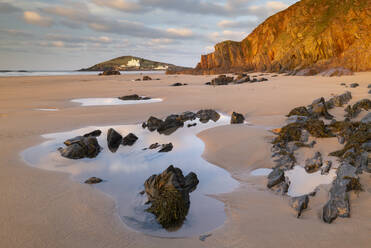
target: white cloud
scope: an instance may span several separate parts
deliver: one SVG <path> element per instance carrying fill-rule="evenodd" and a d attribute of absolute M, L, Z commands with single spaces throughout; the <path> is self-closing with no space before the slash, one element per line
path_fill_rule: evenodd
<path fill-rule="evenodd" d="M 245 38 L 248 34 L 247 33 L 242 31 L 237 31 L 225 30 L 221 32 L 214 32 L 208 35 L 209 40 L 212 42 L 216 43 L 221 42 L 227 40 L 240 41 Z"/>
<path fill-rule="evenodd" d="M 192 30 L 183 28 L 168 28 L 166 31 L 171 34 L 177 35 L 183 37 L 191 37 L 193 34 Z"/>
<path fill-rule="evenodd" d="M 137 3 L 124 0 L 92 0 L 92 2 L 99 6 L 101 6 L 119 10 L 121 11 L 130 12 L 139 12 L 143 10 L 143 7 Z"/>
<path fill-rule="evenodd" d="M 53 21 L 48 17 L 44 17 L 37 13 L 38 12 L 30 11 L 24 11 L 23 14 L 23 18 L 27 23 L 44 27 L 49 27 L 53 25 Z"/>
<path fill-rule="evenodd" d="M 64 47 L 65 46 L 64 42 L 60 41 L 55 41 L 51 43 L 53 45 L 51 46 L 58 47 Z"/>

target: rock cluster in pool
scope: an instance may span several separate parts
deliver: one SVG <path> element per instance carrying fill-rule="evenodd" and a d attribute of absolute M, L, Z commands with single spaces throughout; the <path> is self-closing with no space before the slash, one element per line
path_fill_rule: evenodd
<path fill-rule="evenodd" d="M 181 227 L 187 215 L 190 205 L 190 201 L 189 194 L 196 189 L 199 182 L 196 173 L 190 172 L 187 176 L 183 176 L 181 169 L 170 166 L 159 175 L 153 175 L 144 182 L 145 190 L 148 200 L 151 205 L 146 211 L 155 215 L 158 222 L 167 230 L 174 230 Z M 206 123 L 211 120 L 215 122 L 220 119 L 220 114 L 215 111 L 210 109 L 202 110 L 195 113 L 189 111 L 181 114 L 174 114 L 170 115 L 163 120 L 152 116 L 141 127 L 148 128 L 151 132 L 156 131 L 161 134 L 168 135 L 176 131 L 178 128 L 183 127 L 185 122 L 197 119 L 202 123 Z M 97 139 L 102 133 L 99 129 L 95 131 L 69 139 L 64 142 L 66 148 L 59 148 L 58 150 L 63 157 L 71 159 L 94 158 L 100 153 L 101 149 Z M 121 145 L 126 146 L 131 146 L 139 139 L 135 134 L 130 133 L 124 137 L 115 129 L 111 128 L 107 130 L 107 145 L 109 150 L 114 154 Z M 163 144 L 155 143 L 142 150 L 159 148 L 158 152 L 171 152 L 173 148 L 173 143 Z M 97 184 L 103 182 L 103 179 L 96 177 L 91 177 L 84 182 L 88 184 Z M 239 120 L 235 123 L 240 123 L 241 117 L 238 113 L 233 113 L 232 116 L 237 115 Z M 194 125 L 188 124 L 188 128 Z"/>
<path fill-rule="evenodd" d="M 348 192 L 354 190 L 359 190 L 362 188 L 360 183 L 358 174 L 365 172 L 371 173 L 370 157 L 371 143 L 371 127 L 370 112 L 365 118 L 360 121 L 351 121 L 363 110 L 368 111 L 371 107 L 371 102 L 368 98 L 356 102 L 353 106 L 349 105 L 345 108 L 345 119 L 342 121 L 338 121 L 327 111 L 335 107 L 341 107 L 349 102 L 352 97 L 350 91 L 346 93 L 333 97 L 327 101 L 322 97 L 316 100 L 310 105 L 306 107 L 302 106 L 294 108 L 288 115 L 290 124 L 273 131 L 278 135 L 273 141 L 272 150 L 276 165 L 268 176 L 268 180 L 267 187 L 275 191 L 283 194 L 287 193 L 290 183 L 288 179 L 285 175 L 285 171 L 292 169 L 297 163 L 294 152 L 302 147 L 313 147 L 316 143 L 307 143 L 309 135 L 318 138 L 338 137 L 339 142 L 345 145 L 343 149 L 331 153 L 328 155 L 338 157 L 341 163 L 337 171 L 336 178 L 333 182 L 331 187 L 329 199 L 323 208 L 322 217 L 323 221 L 330 223 L 338 217 L 350 217 L 350 205 Z M 318 151 L 313 158 L 310 158 L 305 161 L 305 169 L 308 173 L 312 173 L 321 170 L 322 175 L 328 173 L 331 168 L 332 162 L 328 161 L 323 162 L 322 156 Z M 300 217 L 304 209 L 306 209 L 309 203 L 309 196 L 314 196 L 315 192 L 310 194 L 292 198 L 291 205 L 297 212 L 297 216 Z M 330 124 L 326 124 L 321 118 L 331 120 Z"/>

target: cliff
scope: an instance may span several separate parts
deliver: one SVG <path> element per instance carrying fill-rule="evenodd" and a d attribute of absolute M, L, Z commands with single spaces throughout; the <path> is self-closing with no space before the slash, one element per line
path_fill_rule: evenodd
<path fill-rule="evenodd" d="M 105 71 L 109 70 L 132 71 L 142 71 L 157 70 L 161 71 L 170 70 L 183 70 L 188 68 L 176 66 L 176 65 L 165 63 L 153 61 L 137 57 L 131 56 L 123 56 L 114 59 L 97 64 L 91 67 L 85 69 L 81 69 L 81 71 Z"/>
<path fill-rule="evenodd" d="M 214 74 L 247 70 L 276 72 L 295 71 L 306 68 L 315 68 L 319 71 L 336 67 L 341 67 L 355 71 L 371 70 L 371 0 L 303 0 L 270 17 L 256 28 L 250 35 L 240 42 L 228 41 L 221 42 L 215 46 L 215 52 L 201 56 L 201 61 L 191 73 L 198 74 Z"/>

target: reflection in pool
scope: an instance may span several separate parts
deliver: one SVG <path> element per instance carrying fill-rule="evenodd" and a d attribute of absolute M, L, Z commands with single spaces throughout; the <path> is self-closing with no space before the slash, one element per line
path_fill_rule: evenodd
<path fill-rule="evenodd" d="M 93 186 L 116 198 L 119 214 L 124 222 L 130 227 L 150 235 L 165 237 L 182 237 L 198 235 L 212 230 L 222 225 L 225 220 L 224 204 L 216 199 L 206 196 L 206 194 L 216 194 L 229 192 L 238 186 L 238 182 L 231 177 L 228 172 L 205 161 L 201 156 L 204 149 L 204 144 L 196 135 L 199 131 L 229 123 L 229 117 L 222 115 L 218 122 L 209 121 L 205 125 L 196 120 L 186 122 L 184 126 L 170 135 L 162 135 L 157 132 L 151 132 L 147 129 L 143 129 L 140 125 L 128 125 L 101 127 L 89 127 L 67 132 L 42 135 L 49 140 L 37 146 L 29 148 L 22 153 L 24 160 L 31 165 L 40 168 L 70 173 L 75 181 L 83 182 L 90 177 L 96 176 L 105 180 L 104 182 Z M 165 231 L 156 221 L 154 215 L 145 212 L 147 197 L 139 194 L 144 188 L 143 184 L 147 178 L 154 174 L 159 174 L 171 164 L 181 169 L 185 175 L 192 171 L 196 173 L 200 182 L 195 191 L 190 194 L 191 205 L 186 220 L 181 228 L 172 232 Z M 57 149 L 62 146 L 66 139 L 87 133 L 99 128 L 103 133 L 98 139 L 99 143 L 104 149 L 95 159 L 72 160 L 61 157 Z M 111 153 L 108 148 L 106 138 L 107 130 L 112 127 L 124 136 L 131 132 L 137 135 L 140 139 L 132 146 L 121 146 L 116 153 Z M 158 150 L 142 150 L 157 142 L 163 145 L 170 142 L 175 146 L 170 153 L 159 153 Z M 198 123 L 193 127 L 186 127 L 191 123 Z"/>
<path fill-rule="evenodd" d="M 319 185 L 324 184 L 330 184 L 335 179 L 336 175 L 336 169 L 331 169 L 327 175 L 321 175 L 321 170 L 314 173 L 307 173 L 303 167 L 297 164 L 293 169 L 285 171 L 285 176 L 289 178 L 290 184 L 287 195 L 294 197 L 303 195 L 308 194 L 314 191 Z M 253 176 L 268 176 L 272 169 L 264 168 L 253 170 L 250 174 Z"/>
<path fill-rule="evenodd" d="M 96 106 L 115 105 L 125 105 L 140 104 L 144 104 L 161 102 L 163 100 L 159 98 L 155 98 L 146 100 L 121 100 L 117 98 L 82 98 L 78 99 L 74 99 L 70 102 L 79 103 L 83 106 Z"/>

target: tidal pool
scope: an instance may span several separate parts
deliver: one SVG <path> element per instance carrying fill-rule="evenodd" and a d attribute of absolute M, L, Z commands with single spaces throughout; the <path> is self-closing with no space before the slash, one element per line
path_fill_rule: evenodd
<path fill-rule="evenodd" d="M 287 195 L 294 197 L 303 195 L 308 194 L 314 191 L 319 185 L 324 184 L 328 184 L 332 183 L 336 176 L 336 169 L 331 169 L 327 175 L 321 175 L 321 170 L 314 173 L 307 173 L 303 167 L 299 165 L 295 165 L 293 169 L 285 171 L 285 176 L 289 178 L 290 184 Z M 264 168 L 258 168 L 260 169 L 253 170 L 250 174 L 253 176 L 268 176 L 272 169 Z"/>
<path fill-rule="evenodd" d="M 163 100 L 159 98 L 150 99 L 146 100 L 121 100 L 117 98 L 82 98 L 78 99 L 74 99 L 70 102 L 79 103 L 84 107 L 87 106 L 98 106 L 117 105 L 124 105 L 141 104 L 145 104 L 161 102 Z"/>
<path fill-rule="evenodd" d="M 37 108 L 33 110 L 40 111 L 49 111 L 54 112 L 55 111 L 59 111 L 59 109 L 53 108 Z"/>
<path fill-rule="evenodd" d="M 22 152 L 23 159 L 32 166 L 39 168 L 70 173 L 74 180 L 82 182 L 91 177 L 95 176 L 104 179 L 102 183 L 93 186 L 112 196 L 116 201 L 119 215 L 125 224 L 131 228 L 153 236 L 166 237 L 186 237 L 198 235 L 208 232 L 222 225 L 226 218 L 224 210 L 224 204 L 208 195 L 213 194 L 227 193 L 238 187 L 238 182 L 233 179 L 228 172 L 208 162 L 202 158 L 204 143 L 195 135 L 203 130 L 214 127 L 229 124 L 230 118 L 222 115 L 217 122 L 210 121 L 204 125 L 197 120 L 185 122 L 184 127 L 178 129 L 170 135 L 165 135 L 142 128 L 140 124 L 101 127 L 93 126 L 66 132 L 42 135 L 48 140 L 41 144 L 30 148 Z M 190 194 L 190 208 L 186 220 L 179 229 L 171 231 L 166 230 L 156 222 L 154 215 L 144 211 L 150 206 L 145 204 L 147 197 L 138 193 L 144 190 L 144 181 L 153 174 L 158 174 L 165 170 L 170 164 L 181 169 L 185 175 L 192 171 L 196 173 L 200 182 L 195 191 Z M 63 142 L 67 139 L 90 132 L 96 129 L 102 130 L 102 135 L 97 139 L 103 149 L 99 155 L 93 159 L 70 160 L 62 157 L 56 149 L 63 146 Z M 131 132 L 137 135 L 140 139 L 132 146 L 121 146 L 116 153 L 111 153 L 108 148 L 106 138 L 107 130 L 112 127 L 124 136 Z M 158 153 L 158 150 L 142 150 L 157 142 L 163 144 L 172 142 L 174 147 L 170 153 Z M 191 123 L 198 123 L 195 127 L 186 127 Z"/>

